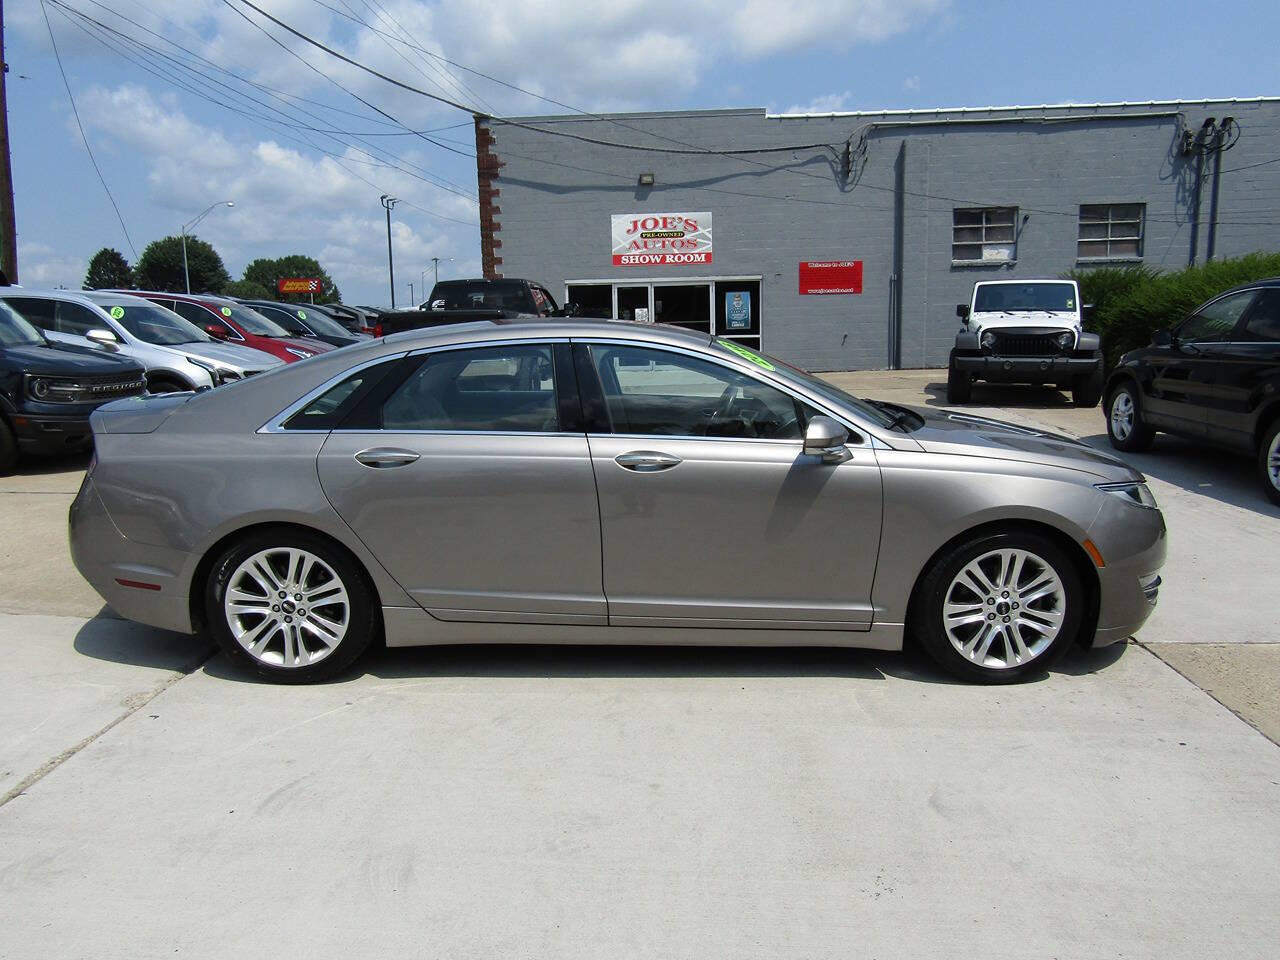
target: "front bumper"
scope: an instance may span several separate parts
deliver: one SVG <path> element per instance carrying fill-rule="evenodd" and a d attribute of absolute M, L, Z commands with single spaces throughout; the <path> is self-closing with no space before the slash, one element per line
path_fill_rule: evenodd
<path fill-rule="evenodd" d="M 1100 368 L 1102 361 L 1099 357 L 1086 357 L 1064 356 L 1040 357 L 958 354 L 952 359 L 956 368 L 989 382 L 1037 383 L 1069 380 L 1076 377 L 1089 375 Z"/>
<path fill-rule="evenodd" d="M 87 414 L 83 413 L 67 415 L 29 414 L 19 412 L 9 418 L 22 454 L 44 455 L 83 452 L 92 447 L 92 432 Z"/>
<path fill-rule="evenodd" d="M 1098 618 L 1093 646 L 1098 647 L 1124 640 L 1135 633 L 1155 610 L 1161 583 L 1159 574 L 1164 564 L 1167 550 L 1167 531 L 1161 511 L 1130 505 L 1108 494 L 1107 501 L 1087 533 L 1099 551 L 1106 565 L 1097 569 L 1100 588 Z"/>

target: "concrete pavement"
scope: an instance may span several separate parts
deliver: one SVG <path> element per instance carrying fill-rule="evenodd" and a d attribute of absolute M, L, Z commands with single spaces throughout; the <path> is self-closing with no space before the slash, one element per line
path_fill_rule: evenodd
<path fill-rule="evenodd" d="M 913 655 L 815 649 L 437 648 L 380 652 L 339 682 L 307 689 L 258 685 L 198 641 L 114 619 L 69 567 L 64 514 L 81 476 L 75 461 L 0 480 L 0 758 L 0 958 L 192 956 L 671 957 L 1271 957 L 1280 938 L 1280 749 L 1230 711 L 1276 739 L 1280 661 L 1268 580 L 1279 518 L 1253 486 L 1246 460 L 1160 451 L 1145 465 L 1174 533 L 1161 606 L 1138 644 L 1070 654 L 1047 679 L 1010 689 L 958 686 Z M 1051 392 L 977 391 L 971 410 L 1097 438 L 1101 412 L 1073 410 Z M 929 372 L 836 375 L 860 393 L 913 403 L 938 402 L 941 378 Z"/>

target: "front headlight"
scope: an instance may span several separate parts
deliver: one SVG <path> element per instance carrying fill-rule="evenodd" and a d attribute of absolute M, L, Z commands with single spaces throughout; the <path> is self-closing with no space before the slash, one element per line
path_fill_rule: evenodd
<path fill-rule="evenodd" d="M 42 378 L 37 378 L 30 381 L 30 391 L 32 396 L 42 400 L 48 397 L 50 390 L 50 386 L 48 381 Z"/>
<path fill-rule="evenodd" d="M 1097 489 L 1123 498 L 1134 505 L 1145 508 L 1158 509 L 1156 499 L 1145 482 L 1129 482 L 1097 484 Z"/>
<path fill-rule="evenodd" d="M 1075 340 L 1075 335 L 1070 331 L 1065 331 L 1057 335 L 1056 340 L 1060 350 L 1065 352 L 1070 350 L 1074 346 Z"/>
<path fill-rule="evenodd" d="M 304 359 L 314 356 L 315 354 L 311 352 L 289 347 L 285 347 L 288 352 L 299 358 Z"/>
<path fill-rule="evenodd" d="M 207 372 L 209 375 L 214 386 L 219 385 L 222 381 L 219 369 L 214 364 L 197 359 L 193 357 L 188 357 L 188 362 Z"/>
<path fill-rule="evenodd" d="M 980 343 L 983 349 L 991 349 L 995 346 L 997 338 L 993 332 L 990 331 L 982 333 Z"/>

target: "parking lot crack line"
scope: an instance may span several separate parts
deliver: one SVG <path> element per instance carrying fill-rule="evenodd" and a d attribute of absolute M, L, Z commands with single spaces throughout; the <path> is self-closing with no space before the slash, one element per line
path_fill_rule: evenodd
<path fill-rule="evenodd" d="M 34 785 L 84 749 L 102 737 L 122 722 L 141 710 L 176 683 L 188 676 L 210 659 L 215 651 L 210 650 L 203 660 L 193 665 L 190 671 L 175 673 L 132 704 L 129 708 L 94 733 L 47 761 L 3 795 L 0 799 L 1 808 L 17 797 L 24 793 Z"/>

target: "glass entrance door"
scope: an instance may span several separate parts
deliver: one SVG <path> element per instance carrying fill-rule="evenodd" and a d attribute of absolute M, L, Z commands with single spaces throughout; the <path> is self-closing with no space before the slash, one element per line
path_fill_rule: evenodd
<path fill-rule="evenodd" d="M 651 307 L 649 286 L 620 286 L 616 287 L 617 303 L 617 318 L 621 320 L 632 320 L 640 322 L 652 322 L 654 318 Z"/>

